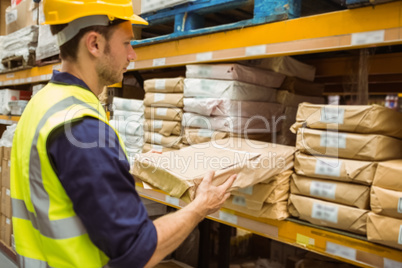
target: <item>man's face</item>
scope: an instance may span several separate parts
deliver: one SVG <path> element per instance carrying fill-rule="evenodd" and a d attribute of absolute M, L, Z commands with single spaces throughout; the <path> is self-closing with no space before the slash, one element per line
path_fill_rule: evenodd
<path fill-rule="evenodd" d="M 129 65 L 130 61 L 135 59 L 136 55 L 131 45 L 130 41 L 134 38 L 130 21 L 119 24 L 115 26 L 116 28 L 110 37 L 104 49 L 103 53 L 103 57 L 100 58 L 98 64 L 96 68 L 101 85 L 102 84 L 106 86 L 114 84 L 123 81 L 123 73 L 127 71 L 127 66 Z"/>

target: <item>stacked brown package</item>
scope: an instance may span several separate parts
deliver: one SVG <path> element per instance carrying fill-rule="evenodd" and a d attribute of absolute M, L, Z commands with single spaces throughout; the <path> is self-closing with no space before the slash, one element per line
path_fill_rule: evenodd
<path fill-rule="evenodd" d="M 183 145 L 181 135 L 181 123 L 183 111 L 183 80 L 182 76 L 177 78 L 157 79 L 152 79 L 144 81 L 144 88 L 145 92 L 144 102 L 145 110 L 144 115 L 145 119 L 144 128 L 144 139 L 145 143 L 143 148 L 143 152 L 147 152 L 151 150 L 163 152 L 180 149 Z"/>
<path fill-rule="evenodd" d="M 11 243 L 12 227 L 11 222 L 12 214 L 11 205 L 10 182 L 10 165 L 11 147 L 0 147 L 0 155 L 2 160 L 1 171 L 1 213 L 0 238 L 3 243 L 9 247 L 11 247 Z"/>
<path fill-rule="evenodd" d="M 378 171 L 377 166 L 383 163 L 378 161 L 402 158 L 402 132 L 399 127 L 402 117 L 399 113 L 380 106 L 351 106 L 317 105 L 302 103 L 299 107 L 295 123 L 292 127 L 292 131 L 297 132 L 296 147 L 298 151 L 295 156 L 295 171 L 291 183 L 291 195 L 289 203 L 289 210 L 292 215 L 318 225 L 326 226 L 365 235 L 371 227 L 367 222 L 370 208 L 370 190 L 371 192 L 371 205 L 373 209 L 373 193 L 377 195 L 378 199 L 382 199 L 383 191 L 375 187 L 370 187 Z M 392 208 L 382 208 L 383 215 L 395 216 L 397 205 Z"/>

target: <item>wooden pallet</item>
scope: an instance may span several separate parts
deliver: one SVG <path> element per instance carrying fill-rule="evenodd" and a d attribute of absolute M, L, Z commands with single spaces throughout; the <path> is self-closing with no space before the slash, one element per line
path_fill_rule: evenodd
<path fill-rule="evenodd" d="M 35 54 L 34 52 L 30 52 L 30 53 L 27 60 L 22 56 L 12 56 L 2 59 L 2 63 L 6 69 L 6 70 L 2 72 L 11 72 L 20 70 L 24 69 L 28 69 L 33 67 L 35 63 Z"/>
<path fill-rule="evenodd" d="M 55 63 L 61 62 L 61 60 L 59 56 L 59 54 L 52 56 L 39 60 L 36 60 L 35 65 L 39 67 L 46 65 L 53 64 L 57 64 Z"/>

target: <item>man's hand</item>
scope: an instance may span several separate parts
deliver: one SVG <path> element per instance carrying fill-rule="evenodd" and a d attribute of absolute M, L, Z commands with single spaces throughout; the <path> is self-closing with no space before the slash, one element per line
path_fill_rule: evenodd
<path fill-rule="evenodd" d="M 208 215 L 215 212 L 215 211 L 219 210 L 225 201 L 230 195 L 228 191 L 232 185 L 237 175 L 233 175 L 222 184 L 218 186 L 215 186 L 211 183 L 215 173 L 211 170 L 203 179 L 196 191 L 196 196 L 194 201 L 203 209 L 204 216 Z"/>

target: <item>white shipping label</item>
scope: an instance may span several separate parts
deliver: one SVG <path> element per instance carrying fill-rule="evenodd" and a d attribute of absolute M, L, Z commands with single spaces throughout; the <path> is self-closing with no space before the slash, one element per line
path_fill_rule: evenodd
<path fill-rule="evenodd" d="M 344 246 L 327 241 L 326 244 L 326 251 L 327 253 L 342 257 L 343 258 L 351 260 L 356 260 L 356 249 Z"/>
<path fill-rule="evenodd" d="M 214 132 L 214 131 L 207 129 L 199 129 L 197 135 L 198 133 L 198 136 L 202 137 L 206 137 L 211 138 Z"/>
<path fill-rule="evenodd" d="M 128 70 L 134 70 L 135 68 L 135 62 L 133 61 L 131 61 L 128 66 L 127 69 Z"/>
<path fill-rule="evenodd" d="M 201 77 L 210 77 L 212 72 L 212 67 L 210 66 L 203 66 L 198 68 L 198 75 Z"/>
<path fill-rule="evenodd" d="M 6 189 L 6 195 L 10 196 L 11 195 L 10 190 L 11 189 Z"/>
<path fill-rule="evenodd" d="M 11 224 L 11 220 L 8 218 L 6 218 L 6 224 L 10 225 Z"/>
<path fill-rule="evenodd" d="M 345 149 L 346 147 L 346 142 L 347 134 L 343 133 L 333 132 L 324 132 L 321 134 L 320 145 L 321 147 L 332 148 L 336 148 Z"/>
<path fill-rule="evenodd" d="M 164 100 L 166 95 L 161 93 L 155 93 L 154 96 L 154 102 L 159 102 Z"/>
<path fill-rule="evenodd" d="M 212 52 L 206 52 L 204 53 L 198 53 L 196 56 L 196 60 L 199 61 L 204 61 L 211 60 L 213 55 Z"/>
<path fill-rule="evenodd" d="M 161 129 L 163 125 L 163 121 L 161 120 L 154 120 L 153 123 L 153 129 Z"/>
<path fill-rule="evenodd" d="M 397 208 L 398 213 L 402 213 L 402 197 L 400 197 L 399 199 L 398 206 L 398 210 Z"/>
<path fill-rule="evenodd" d="M 171 196 L 166 195 L 166 199 L 165 200 L 166 202 L 175 206 L 179 206 L 179 199 Z"/>
<path fill-rule="evenodd" d="M 157 152 L 162 152 L 163 150 L 163 146 L 159 145 L 153 145 L 155 144 L 151 145 L 152 150 L 159 151 Z"/>
<path fill-rule="evenodd" d="M 10 11 L 5 13 L 5 21 L 7 25 L 16 21 L 18 17 L 17 9 L 13 9 L 15 10 L 10 10 Z"/>
<path fill-rule="evenodd" d="M 165 65 L 166 61 L 166 58 L 156 58 L 158 59 L 154 59 L 153 62 L 153 66 L 161 66 Z"/>
<path fill-rule="evenodd" d="M 338 208 L 339 207 L 330 205 L 318 203 L 313 203 L 312 213 L 311 217 L 317 219 L 326 221 L 334 223 L 338 223 Z"/>
<path fill-rule="evenodd" d="M 6 77 L 7 79 L 14 78 L 15 74 L 13 73 L 9 73 L 5 75 L 7 76 Z"/>
<path fill-rule="evenodd" d="M 335 124 L 343 124 L 344 120 L 344 110 L 343 108 L 339 108 L 339 106 L 323 106 L 321 110 L 321 116 L 320 121 L 324 123 Z"/>
<path fill-rule="evenodd" d="M 246 194 L 251 195 L 253 194 L 253 186 L 248 186 L 250 187 L 242 188 L 238 189 L 238 191 Z"/>
<path fill-rule="evenodd" d="M 402 225 L 400 225 L 399 235 L 398 242 L 400 244 L 402 244 Z"/>
<path fill-rule="evenodd" d="M 162 140 L 162 135 L 158 133 L 152 133 L 151 139 L 153 143 L 161 144 Z"/>
<path fill-rule="evenodd" d="M 162 116 L 166 116 L 167 114 L 168 109 L 166 108 L 157 108 L 156 110 L 156 114 Z"/>
<path fill-rule="evenodd" d="M 384 42 L 385 31 L 383 30 L 377 30 L 379 31 L 375 31 L 356 33 L 352 34 L 352 38 L 351 43 L 353 45 L 357 45 L 370 44 Z"/>
<path fill-rule="evenodd" d="M 232 202 L 234 205 L 243 206 L 241 207 L 246 207 L 246 199 L 244 197 L 240 196 L 233 196 Z"/>
<path fill-rule="evenodd" d="M 246 56 L 248 56 L 261 55 L 266 53 L 266 45 L 259 45 L 255 46 L 252 46 L 246 47 L 246 53 L 245 51 Z"/>
<path fill-rule="evenodd" d="M 8 160 L 8 167 L 11 167 L 11 160 Z"/>
<path fill-rule="evenodd" d="M 320 197 L 334 200 L 335 198 L 336 188 L 336 184 L 332 183 L 321 182 L 317 181 L 312 181 L 310 187 L 310 193 L 311 195 Z"/>
<path fill-rule="evenodd" d="M 315 169 L 315 174 L 319 175 L 323 175 L 336 177 L 340 177 L 341 169 L 342 165 L 342 161 L 338 159 L 322 158 L 317 158 Z"/>
<path fill-rule="evenodd" d="M 166 86 L 166 79 L 158 79 L 156 80 L 155 81 L 155 89 L 158 90 L 164 90 Z"/>
<path fill-rule="evenodd" d="M 237 224 L 237 216 L 223 211 L 219 211 L 219 219 L 226 222 L 234 224 Z"/>
<path fill-rule="evenodd" d="M 395 261 L 387 258 L 384 258 L 384 268 L 402 268 L 402 262 Z"/>

